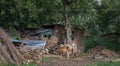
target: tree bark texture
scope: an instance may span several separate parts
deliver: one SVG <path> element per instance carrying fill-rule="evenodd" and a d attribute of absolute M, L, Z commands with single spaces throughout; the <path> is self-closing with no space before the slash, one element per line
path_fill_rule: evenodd
<path fill-rule="evenodd" d="M 67 44 L 71 44 L 72 42 L 72 34 L 70 20 L 69 22 L 67 11 L 68 7 L 67 3 L 63 2 L 63 8 L 64 6 L 63 12 L 63 16 L 65 24 L 65 28 L 67 33 Z"/>

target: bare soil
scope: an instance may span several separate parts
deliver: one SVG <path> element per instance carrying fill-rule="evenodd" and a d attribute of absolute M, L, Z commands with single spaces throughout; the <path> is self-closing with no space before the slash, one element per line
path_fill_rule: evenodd
<path fill-rule="evenodd" d="M 50 59 L 46 61 L 42 61 L 39 65 L 40 66 L 85 66 L 89 64 L 93 64 L 97 62 L 98 61 L 96 61 L 93 59 L 88 58 L 84 57 L 76 57 L 68 59 L 64 57 L 65 58 L 60 59 L 60 56 L 58 55 L 46 55 L 43 57 L 47 57 Z"/>
<path fill-rule="evenodd" d="M 50 59 L 45 60 L 47 61 L 43 61 L 38 65 L 41 66 L 85 66 L 89 64 L 94 64 L 101 61 L 108 61 L 109 62 L 120 61 L 120 55 L 115 53 L 115 52 L 109 50 L 99 46 L 96 47 L 92 49 L 88 52 L 83 55 L 82 55 L 78 57 L 71 57 L 68 59 L 65 57 L 64 56 L 61 60 L 60 57 L 60 55 L 42 55 L 45 57 Z"/>

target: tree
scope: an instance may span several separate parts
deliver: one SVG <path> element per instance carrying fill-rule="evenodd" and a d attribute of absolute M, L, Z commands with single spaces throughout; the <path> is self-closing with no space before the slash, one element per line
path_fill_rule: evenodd
<path fill-rule="evenodd" d="M 72 2 L 74 0 L 62 0 L 64 10 L 63 8 L 63 15 L 65 24 L 65 28 L 67 33 L 67 43 L 70 44 L 72 43 L 72 34 L 71 25 L 68 17 L 67 10 L 68 12 L 68 7 Z"/>
<path fill-rule="evenodd" d="M 0 11 L 0 15 L 1 21 L 0 19 L 0 24 L 3 24 L 0 26 L 6 27 L 4 28 L 9 28 L 11 27 L 16 28 L 16 27 L 21 29 L 27 27 L 31 28 L 36 27 L 40 27 L 41 25 L 56 24 L 56 23 L 61 21 L 61 12 L 60 14 L 61 10 L 60 12 L 61 6 L 61 1 L 59 0 L 52 0 L 46 1 L 38 0 L 40 1 L 28 0 L 24 1 L 22 0 L 16 1 L 18 0 L 8 0 L 10 1 L 5 0 L 1 0 L 0 3 L 1 4 Z"/>
<path fill-rule="evenodd" d="M 100 31 L 105 33 L 102 33 L 102 35 L 110 34 L 106 36 L 112 35 L 115 34 L 113 35 L 117 34 L 115 35 L 119 34 L 120 36 L 119 32 L 120 34 L 120 26 L 119 28 L 120 24 L 120 18 L 119 20 L 120 16 L 120 6 L 119 8 L 120 1 L 116 0 L 108 0 L 110 1 L 106 0 L 103 0 L 101 4 L 98 8 L 97 10 L 99 15 L 99 22 L 97 23 L 99 26 Z"/>
<path fill-rule="evenodd" d="M 116 50 L 118 51 L 120 50 L 118 46 L 119 46 L 120 42 L 120 38 L 119 40 L 120 34 L 120 26 L 119 28 L 120 24 L 120 18 L 119 20 L 120 14 L 120 6 L 119 8 L 120 1 L 116 0 L 101 0 L 101 4 L 98 4 L 97 1 L 93 2 L 94 7 L 94 11 L 95 10 L 97 15 L 97 19 L 94 25 L 97 27 L 95 29 L 97 30 L 92 29 L 94 30 L 91 30 L 91 34 L 90 35 L 88 39 L 87 37 L 88 41 L 88 43 L 86 40 L 87 45 L 85 46 L 93 47 L 93 45 L 101 45 L 105 47 L 116 51 Z M 90 27 L 92 27 L 91 25 Z"/>

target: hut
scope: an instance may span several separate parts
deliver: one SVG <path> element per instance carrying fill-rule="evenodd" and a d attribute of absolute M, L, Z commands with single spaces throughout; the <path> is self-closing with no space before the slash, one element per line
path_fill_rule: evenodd
<path fill-rule="evenodd" d="M 58 40 L 58 44 L 63 44 L 65 39 L 66 39 L 66 33 L 65 26 L 61 25 L 45 25 L 47 26 L 43 26 L 39 28 L 34 29 L 36 30 L 28 31 L 27 29 L 28 33 L 26 35 L 30 37 L 37 37 L 35 38 L 40 39 L 41 36 L 41 40 L 45 40 L 45 38 L 51 39 L 50 38 L 50 37 L 55 36 L 56 36 Z M 82 30 L 76 27 L 75 26 L 72 30 L 73 35 L 72 38 L 73 39 L 77 41 L 78 47 L 80 50 L 80 52 L 83 52 L 84 50 L 84 30 Z"/>

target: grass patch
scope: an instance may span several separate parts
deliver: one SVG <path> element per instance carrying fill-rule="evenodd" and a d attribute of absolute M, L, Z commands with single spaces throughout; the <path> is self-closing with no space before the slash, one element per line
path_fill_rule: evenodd
<path fill-rule="evenodd" d="M 1 63 L 0 66 L 18 66 L 16 64 L 12 63 L 7 63 L 9 64 L 3 63 Z M 43 57 L 42 62 L 45 62 L 50 61 L 51 57 Z M 31 64 L 24 64 L 20 66 L 39 66 L 37 64 L 33 63 Z"/>
<path fill-rule="evenodd" d="M 3 63 L 1 63 L 0 66 L 18 66 L 16 64 L 12 63 L 7 64 Z"/>
<path fill-rule="evenodd" d="M 86 65 L 89 66 L 120 66 L 120 62 L 101 62 L 91 65 L 93 64 L 90 65 Z"/>
<path fill-rule="evenodd" d="M 51 58 L 49 57 L 43 57 L 42 60 L 42 62 L 45 62 L 50 61 Z"/>
<path fill-rule="evenodd" d="M 31 64 L 27 65 L 29 64 L 25 64 L 22 66 L 39 66 L 36 64 Z"/>
<path fill-rule="evenodd" d="M 16 64 L 12 63 L 4 64 L 6 63 L 1 63 L 0 66 L 18 66 Z M 20 66 L 39 66 L 36 64 L 28 64 L 30 65 L 26 64 L 24 64 Z"/>

